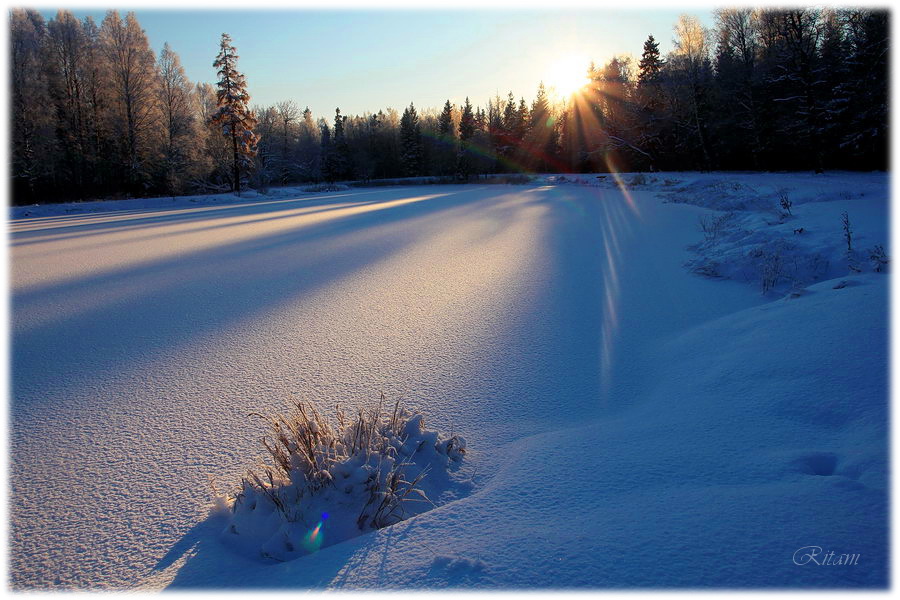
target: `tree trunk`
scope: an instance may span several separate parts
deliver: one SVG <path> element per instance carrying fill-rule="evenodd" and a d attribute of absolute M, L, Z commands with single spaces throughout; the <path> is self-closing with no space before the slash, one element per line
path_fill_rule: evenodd
<path fill-rule="evenodd" d="M 234 126 L 233 124 L 231 133 L 233 149 L 233 172 L 234 184 L 233 189 L 238 196 L 241 192 L 240 179 L 239 157 L 237 139 Z"/>

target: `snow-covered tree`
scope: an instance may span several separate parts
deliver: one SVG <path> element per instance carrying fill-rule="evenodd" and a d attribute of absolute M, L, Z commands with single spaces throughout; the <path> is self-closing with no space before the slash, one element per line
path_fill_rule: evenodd
<path fill-rule="evenodd" d="M 212 117 L 212 121 L 221 128 L 222 135 L 229 140 L 232 151 L 232 189 L 239 194 L 241 189 L 241 172 L 250 170 L 257 151 L 258 138 L 254 131 L 257 124 L 257 117 L 249 107 L 250 96 L 247 90 L 245 76 L 237 70 L 237 61 L 239 57 L 229 35 L 223 32 L 220 42 L 220 50 L 213 65 L 217 70 L 219 78 L 217 85 L 217 111 Z"/>
<path fill-rule="evenodd" d="M 55 106 L 57 121 L 60 126 L 58 138 L 61 152 L 59 158 L 60 176 L 68 179 L 81 195 L 84 187 L 89 151 L 87 144 L 87 116 L 88 108 L 84 97 L 85 47 L 87 42 L 80 22 L 68 10 L 59 10 L 55 19 L 48 22 L 47 51 L 45 61 L 50 94 Z"/>
<path fill-rule="evenodd" d="M 129 191 L 135 193 L 143 192 L 150 186 L 154 162 L 158 159 L 161 136 L 158 90 L 160 86 L 155 58 L 148 41 L 133 12 L 129 12 L 123 20 L 115 10 L 107 11 L 99 32 L 102 52 L 106 60 L 106 65 L 113 94 L 113 127 L 124 164 L 126 184 Z"/>
<path fill-rule="evenodd" d="M 163 180 L 169 194 L 183 190 L 187 182 L 189 173 L 197 162 L 196 154 L 200 149 L 197 143 L 198 134 L 195 121 L 196 109 L 192 95 L 193 87 L 186 76 L 178 55 L 165 43 L 158 60 L 158 66 L 161 80 L 160 97 L 162 120 L 165 136 L 163 147 Z"/>

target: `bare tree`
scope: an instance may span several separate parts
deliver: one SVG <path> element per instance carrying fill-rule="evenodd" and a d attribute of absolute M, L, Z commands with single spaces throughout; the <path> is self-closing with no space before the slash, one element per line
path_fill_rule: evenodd
<path fill-rule="evenodd" d="M 184 184 L 188 168 L 193 161 L 196 148 L 195 114 L 191 96 L 192 87 L 185 74 L 178 55 L 165 43 L 158 60 L 161 83 L 159 95 L 162 112 L 162 121 L 165 134 L 164 151 L 164 173 L 165 184 L 171 194 L 180 189 Z"/>
<path fill-rule="evenodd" d="M 294 172 L 293 166 L 294 162 L 293 158 L 297 135 L 295 124 L 300 118 L 301 114 L 298 107 L 293 100 L 280 102 L 275 105 L 280 128 L 280 151 L 279 155 L 280 171 L 280 176 L 282 183 L 286 183 L 293 178 Z"/>
<path fill-rule="evenodd" d="M 710 73 L 708 32 L 694 16 L 681 15 L 674 28 L 675 36 L 674 40 L 675 50 L 670 64 L 683 70 L 689 88 L 687 93 L 690 120 L 702 154 L 704 169 L 711 169 L 711 161 L 705 132 L 706 124 L 702 109 L 705 80 Z"/>
<path fill-rule="evenodd" d="M 12 108 L 13 112 L 12 129 L 12 175 L 14 188 L 29 199 L 35 196 L 38 184 L 46 177 L 50 138 L 49 129 L 51 125 L 50 116 L 46 109 L 48 102 L 47 87 L 43 69 L 41 52 L 45 34 L 45 25 L 42 16 L 35 10 L 13 9 L 10 13 L 10 63 L 12 70 Z"/>
<path fill-rule="evenodd" d="M 159 122 L 159 105 L 158 98 L 159 80 L 154 57 L 145 34 L 138 23 L 133 12 L 129 12 L 123 20 L 115 10 L 107 11 L 100 30 L 101 47 L 110 73 L 110 81 L 116 103 L 115 129 L 121 137 L 126 163 L 126 180 L 131 191 L 139 191 L 150 175 L 151 158 L 156 152 L 156 145 L 153 138 L 158 138 L 156 128 Z"/>

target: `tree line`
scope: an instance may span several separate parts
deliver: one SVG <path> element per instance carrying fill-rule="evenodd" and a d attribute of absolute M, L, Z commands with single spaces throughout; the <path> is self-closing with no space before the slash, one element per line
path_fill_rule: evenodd
<path fill-rule="evenodd" d="M 166 44 L 156 56 L 134 14 L 109 11 L 98 26 L 90 16 L 80 20 L 64 9 L 47 22 L 36 10 L 15 9 L 10 12 L 12 141 L 11 166 L 13 201 L 23 203 L 104 197 L 181 194 L 309 182 L 436 176 L 463 181 L 486 173 L 744 169 L 762 170 L 887 169 L 888 156 L 888 12 L 868 9 L 774 9 L 727 8 L 715 11 L 715 25 L 709 29 L 685 15 L 674 26 L 673 51 L 663 57 L 653 36 L 647 38 L 639 62 L 617 55 L 604 64 L 586 65 L 589 83 L 569 98 L 557 99 L 540 84 L 531 103 L 512 94 L 490 98 L 482 105 L 445 103 L 441 109 L 389 108 L 360 115 L 315 116 L 292 100 L 254 107 L 230 39 L 224 34 L 214 64 L 218 74 L 217 84 L 189 82 L 175 52 Z"/>

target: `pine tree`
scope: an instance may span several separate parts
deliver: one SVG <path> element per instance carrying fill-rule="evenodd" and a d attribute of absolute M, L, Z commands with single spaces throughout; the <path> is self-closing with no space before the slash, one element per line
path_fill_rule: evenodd
<path fill-rule="evenodd" d="M 231 142 L 232 156 L 232 189 L 239 194 L 241 190 L 240 180 L 242 168 L 248 170 L 257 151 L 258 138 L 254 132 L 257 122 L 256 115 L 249 108 L 250 95 L 247 91 L 245 77 L 236 69 L 238 56 L 228 34 L 222 33 L 219 53 L 213 65 L 217 70 L 219 78 L 217 85 L 217 110 L 211 120 L 222 128 L 222 134 Z"/>
<path fill-rule="evenodd" d="M 400 123 L 401 145 L 402 149 L 401 162 L 406 176 L 415 176 L 419 174 L 421 165 L 421 132 L 418 115 L 412 102 L 404 111 Z"/>

